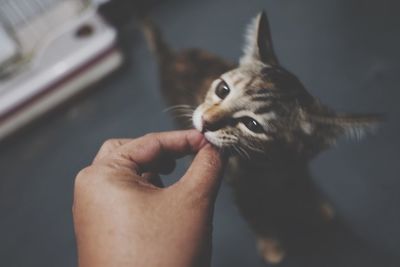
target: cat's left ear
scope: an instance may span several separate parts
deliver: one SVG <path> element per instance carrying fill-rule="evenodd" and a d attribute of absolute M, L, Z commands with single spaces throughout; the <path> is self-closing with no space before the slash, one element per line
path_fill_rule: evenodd
<path fill-rule="evenodd" d="M 383 116 L 379 114 L 367 114 L 363 115 L 353 114 L 339 114 L 331 113 L 329 114 L 307 114 L 301 124 L 302 130 L 308 135 L 320 140 L 327 145 L 335 143 L 338 138 L 344 134 L 352 138 L 360 139 L 364 134 L 375 130 L 383 120 Z"/>
<path fill-rule="evenodd" d="M 265 64 L 275 66 L 279 64 L 273 48 L 272 39 L 268 19 L 265 11 L 262 11 L 253 21 L 249 26 L 246 35 L 246 40 L 244 48 L 244 55 L 241 57 L 240 62 L 241 65 L 254 63 L 254 61 L 259 61 Z"/>

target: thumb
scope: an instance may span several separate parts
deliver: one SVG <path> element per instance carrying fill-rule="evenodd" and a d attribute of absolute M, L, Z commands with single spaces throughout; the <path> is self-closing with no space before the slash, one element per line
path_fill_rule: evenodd
<path fill-rule="evenodd" d="M 214 198 L 219 188 L 221 178 L 224 166 L 224 161 L 217 149 L 212 147 L 209 143 L 198 152 L 193 161 L 191 165 L 185 174 L 178 183 L 184 190 L 194 196 L 198 196 L 202 198 Z"/>

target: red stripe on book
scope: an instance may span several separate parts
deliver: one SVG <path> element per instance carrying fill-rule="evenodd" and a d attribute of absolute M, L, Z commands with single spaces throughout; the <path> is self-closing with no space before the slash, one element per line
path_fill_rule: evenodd
<path fill-rule="evenodd" d="M 62 85 L 67 83 L 75 77 L 80 75 L 80 73 L 86 71 L 111 54 L 116 50 L 116 46 L 112 46 L 84 64 L 80 66 L 76 69 L 62 78 L 54 82 L 37 94 L 28 99 L 21 103 L 16 106 L 0 116 L 0 124 L 2 123 L 17 113 L 21 112 L 26 107 L 33 104 L 38 101 L 45 96 L 50 94 Z"/>

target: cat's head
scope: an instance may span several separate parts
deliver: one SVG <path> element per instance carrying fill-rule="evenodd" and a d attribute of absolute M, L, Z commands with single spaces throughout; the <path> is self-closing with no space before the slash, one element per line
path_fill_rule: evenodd
<path fill-rule="evenodd" d="M 246 39 L 244 53 L 237 68 L 223 74 L 212 83 L 203 103 L 196 109 L 193 115 L 193 121 L 195 128 L 204 133 L 206 138 L 217 147 L 235 149 L 240 155 L 258 151 L 262 153 L 267 152 L 269 147 L 279 145 L 291 150 L 297 151 L 301 155 L 307 155 L 312 156 L 333 143 L 342 133 L 353 133 L 357 134 L 374 125 L 378 121 L 378 116 L 363 115 L 336 114 L 320 104 L 317 99 L 310 95 L 299 80 L 292 74 L 281 67 L 273 50 L 267 15 L 263 12 L 257 16 L 249 27 Z"/>

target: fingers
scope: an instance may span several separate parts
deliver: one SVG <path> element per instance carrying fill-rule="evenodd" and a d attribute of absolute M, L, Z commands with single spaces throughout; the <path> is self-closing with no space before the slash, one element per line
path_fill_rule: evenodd
<path fill-rule="evenodd" d="M 155 162 L 149 163 L 148 170 L 143 168 L 143 172 L 150 171 L 156 172 L 162 174 L 170 174 L 174 170 L 176 165 L 175 159 L 169 156 L 164 153 L 166 155 L 161 155 Z M 104 142 L 96 156 L 93 161 L 93 165 L 97 163 L 114 152 L 120 147 L 128 143 L 133 141 L 135 139 L 110 139 Z"/>
<path fill-rule="evenodd" d="M 218 151 L 215 148 L 208 144 L 198 152 L 191 165 L 186 173 L 177 184 L 190 192 L 195 192 L 207 198 L 211 198 L 215 196 L 218 190 L 225 162 Z"/>
<path fill-rule="evenodd" d="M 202 134 L 195 130 L 190 130 L 186 131 L 178 131 L 158 133 L 149 134 L 134 140 L 122 146 L 115 151 L 115 156 L 128 160 L 128 164 L 133 168 L 138 168 L 138 170 L 146 170 L 148 171 L 153 168 L 155 163 L 160 161 L 160 159 L 167 157 L 175 159 L 185 155 L 197 152 L 200 148 L 206 144 L 206 142 Z"/>
<path fill-rule="evenodd" d="M 127 167 L 134 170 L 138 174 L 148 173 L 161 174 L 167 174 L 173 171 L 175 167 L 175 159 L 185 155 L 198 152 L 191 166 L 179 183 L 189 190 L 195 190 L 202 194 L 204 193 L 209 194 L 217 191 L 223 163 L 218 151 L 210 145 L 208 145 L 202 134 L 195 130 L 189 130 L 185 131 L 180 131 L 157 133 L 149 134 L 136 139 L 116 139 L 107 141 L 102 147 L 95 158 L 94 163 L 106 162 L 113 166 L 120 166 Z"/>

